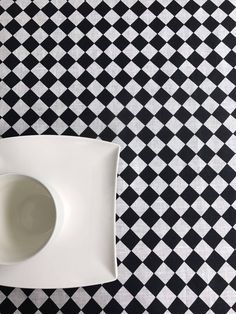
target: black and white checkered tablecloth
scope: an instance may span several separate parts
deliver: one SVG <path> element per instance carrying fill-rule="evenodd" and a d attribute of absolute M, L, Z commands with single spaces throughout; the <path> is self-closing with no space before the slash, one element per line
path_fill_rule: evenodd
<path fill-rule="evenodd" d="M 118 280 L 112 283 L 78 289 L 40 290 L 17 289 L 0 287 L 0 314 L 20 313 L 27 314 L 82 313 L 89 314 L 104 313 L 155 314 L 170 313 L 177 314 L 188 313 L 201 314 L 205 313 L 232 314 L 236 312 L 236 233 L 235 188 L 236 142 L 235 137 L 236 119 L 236 2 L 232 0 L 144 0 L 140 1 L 132 0 L 68 0 L 0 0 L 1 41 L 0 52 L 1 61 L 0 68 L 0 134 L 4 137 L 28 134 L 66 134 L 99 138 L 120 144 L 122 150 L 119 169 L 117 207 L 117 230 Z"/>

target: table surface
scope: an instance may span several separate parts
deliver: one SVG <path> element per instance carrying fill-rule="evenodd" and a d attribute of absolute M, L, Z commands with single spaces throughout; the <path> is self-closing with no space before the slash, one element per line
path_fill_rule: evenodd
<path fill-rule="evenodd" d="M 117 234 L 118 280 L 108 284 L 75 289 L 41 290 L 19 289 L 0 287 L 0 314 L 23 313 L 135 313 L 175 313 L 212 313 L 236 313 L 236 245 L 235 180 L 236 78 L 236 11 L 234 0 L 175 0 L 122 0 L 53 1 L 1 0 L 0 11 L 2 24 L 0 54 L 1 97 L 0 108 L 0 135 L 6 137 L 30 134 L 62 134 L 98 138 L 117 143 L 121 146 L 117 198 Z"/>

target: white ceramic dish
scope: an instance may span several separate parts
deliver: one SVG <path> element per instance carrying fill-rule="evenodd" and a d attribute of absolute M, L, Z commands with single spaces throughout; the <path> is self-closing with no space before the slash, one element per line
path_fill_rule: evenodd
<path fill-rule="evenodd" d="M 0 285 L 27 288 L 65 288 L 98 284 L 112 281 L 117 278 L 117 270 L 115 248 L 115 203 L 117 167 L 119 152 L 119 145 L 102 141 L 78 137 L 42 135 L 44 136 L 26 136 L 10 138 L 0 140 L 0 174 L 11 173 L 17 173 L 32 177 L 48 187 L 51 192 L 60 198 L 60 206 L 63 211 L 63 223 L 54 236 L 40 252 L 29 259 L 17 264 L 0 266 Z"/>

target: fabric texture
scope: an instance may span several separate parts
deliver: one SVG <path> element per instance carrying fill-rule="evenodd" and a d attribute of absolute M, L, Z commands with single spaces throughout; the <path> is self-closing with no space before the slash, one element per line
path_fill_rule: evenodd
<path fill-rule="evenodd" d="M 117 193 L 117 236 L 118 280 L 107 284 L 75 289 L 41 290 L 21 289 L 0 287 L 0 314 L 23 313 L 86 313 L 90 314 L 103 313 L 197 314 L 210 313 L 223 314 L 236 312 L 236 265 L 235 158 L 236 144 L 235 138 L 236 62 L 236 13 L 234 0 L 159 0 L 125 0 L 121 1 L 113 0 L 51 0 L 0 0 L 1 35 L 0 94 L 0 135 L 4 137 L 32 134 L 63 134 L 98 138 L 118 143 L 121 147 Z"/>

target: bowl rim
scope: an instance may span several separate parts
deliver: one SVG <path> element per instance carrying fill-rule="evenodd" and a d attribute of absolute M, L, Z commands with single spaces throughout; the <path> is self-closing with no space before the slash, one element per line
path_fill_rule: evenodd
<path fill-rule="evenodd" d="M 34 257 L 40 253 L 51 241 L 55 234 L 58 224 L 58 207 L 56 203 L 55 195 L 48 186 L 39 179 L 32 176 L 16 172 L 10 172 L 0 173 L 0 181 L 3 176 L 15 176 L 24 177 L 34 181 L 42 186 L 49 194 L 53 203 L 55 219 L 54 222 L 51 232 L 48 238 L 43 245 L 39 248 L 32 254 L 28 256 L 27 257 L 16 261 L 12 261 L 4 262 L 0 260 L 0 266 L 6 266 L 15 265 L 26 261 Z"/>

